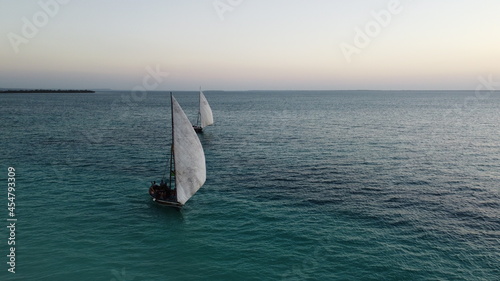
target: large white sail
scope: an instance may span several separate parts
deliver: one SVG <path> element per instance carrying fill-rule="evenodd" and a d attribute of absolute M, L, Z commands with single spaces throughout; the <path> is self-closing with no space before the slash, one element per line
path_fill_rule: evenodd
<path fill-rule="evenodd" d="M 206 174 L 205 157 L 203 149 L 198 137 L 193 129 L 191 123 L 174 97 L 172 96 L 173 139 L 174 148 L 175 180 L 177 194 L 177 201 L 182 204 L 185 204 L 199 189 L 204 183 L 206 179 Z"/>
<path fill-rule="evenodd" d="M 200 117 L 200 124 L 201 128 L 211 125 L 214 123 L 212 111 L 210 105 L 209 105 L 207 100 L 202 91 L 200 91 L 200 96 L 199 94 L 200 102 L 200 107 L 199 111 Z"/>

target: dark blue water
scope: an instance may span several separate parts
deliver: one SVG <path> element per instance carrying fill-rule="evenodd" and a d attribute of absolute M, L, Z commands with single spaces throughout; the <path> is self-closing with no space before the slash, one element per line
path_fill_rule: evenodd
<path fill-rule="evenodd" d="M 206 96 L 212 107 L 216 124 L 207 128 L 200 138 L 206 154 L 207 182 L 181 211 L 154 205 L 147 192 L 150 181 L 159 180 L 165 171 L 170 141 L 170 104 L 167 92 L 155 92 L 139 97 L 127 92 L 105 92 L 90 94 L 0 94 L 0 170 L 3 231 L 0 232 L 1 280 L 418 280 L 498 280 L 500 273 L 500 92 L 477 96 L 472 92 L 385 92 L 381 91 L 317 92 L 207 92 Z M 9 273 L 7 189 L 8 166 L 16 168 L 16 274 Z M 188 116 L 195 122 L 197 111 L 197 93 L 174 93 Z"/>

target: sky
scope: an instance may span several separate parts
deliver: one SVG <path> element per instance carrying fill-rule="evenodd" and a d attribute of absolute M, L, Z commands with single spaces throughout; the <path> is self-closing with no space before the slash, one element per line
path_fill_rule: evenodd
<path fill-rule="evenodd" d="M 362 89 L 385 90 L 457 90 L 476 89 L 479 77 L 487 77 L 500 82 L 500 0 L 342 0 L 68 0 L 44 0 L 22 1 L 0 0 L 0 88 L 32 88 L 133 90 L 141 87 L 151 90 L 196 90 L 200 87 L 206 90 L 355 90 Z"/>

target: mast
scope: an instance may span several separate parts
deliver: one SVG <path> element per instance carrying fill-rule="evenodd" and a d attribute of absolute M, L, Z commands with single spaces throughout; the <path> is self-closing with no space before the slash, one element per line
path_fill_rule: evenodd
<path fill-rule="evenodd" d="M 201 103 L 202 103 L 201 99 L 201 95 L 199 95 L 199 103 L 197 121 L 197 126 L 200 127 L 201 127 Z M 201 85 L 200 87 L 200 94 L 201 92 Z"/>
<path fill-rule="evenodd" d="M 170 92 L 171 102 L 171 132 L 172 136 L 171 141 L 170 160 L 169 177 L 169 186 L 172 190 L 172 174 L 176 172 L 174 172 L 175 167 L 174 164 L 175 164 L 174 157 L 175 157 L 174 150 L 174 127 L 173 108 L 173 97 L 172 92 Z"/>
<path fill-rule="evenodd" d="M 201 97 L 199 94 L 199 102 L 198 111 L 197 122 L 197 126 L 201 127 L 201 106 L 202 100 L 201 102 Z M 199 92 L 201 93 L 201 85 L 199 88 Z"/>

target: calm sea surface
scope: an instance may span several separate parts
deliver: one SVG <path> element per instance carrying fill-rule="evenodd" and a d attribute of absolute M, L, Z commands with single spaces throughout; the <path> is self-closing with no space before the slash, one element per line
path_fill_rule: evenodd
<path fill-rule="evenodd" d="M 170 143 L 170 103 L 168 92 L 155 92 L 133 97 L 130 92 L 101 92 L 93 94 L 0 94 L 0 107 L 0 213 L 0 280 L 95 280 L 118 281 L 143 280 L 499 280 L 500 272 L 500 92 L 476 97 L 473 91 L 451 92 L 390 92 L 376 91 L 292 92 L 206 92 L 206 96 L 212 107 L 216 124 L 199 136 L 206 154 L 207 182 L 182 210 L 154 205 L 147 191 L 150 181 L 160 180 L 165 171 Z M 14 167 L 16 184 L 15 275 L 9 272 L 7 189 L 8 167 Z M 197 92 L 173 93 L 188 116 L 195 122 L 197 113 Z"/>

